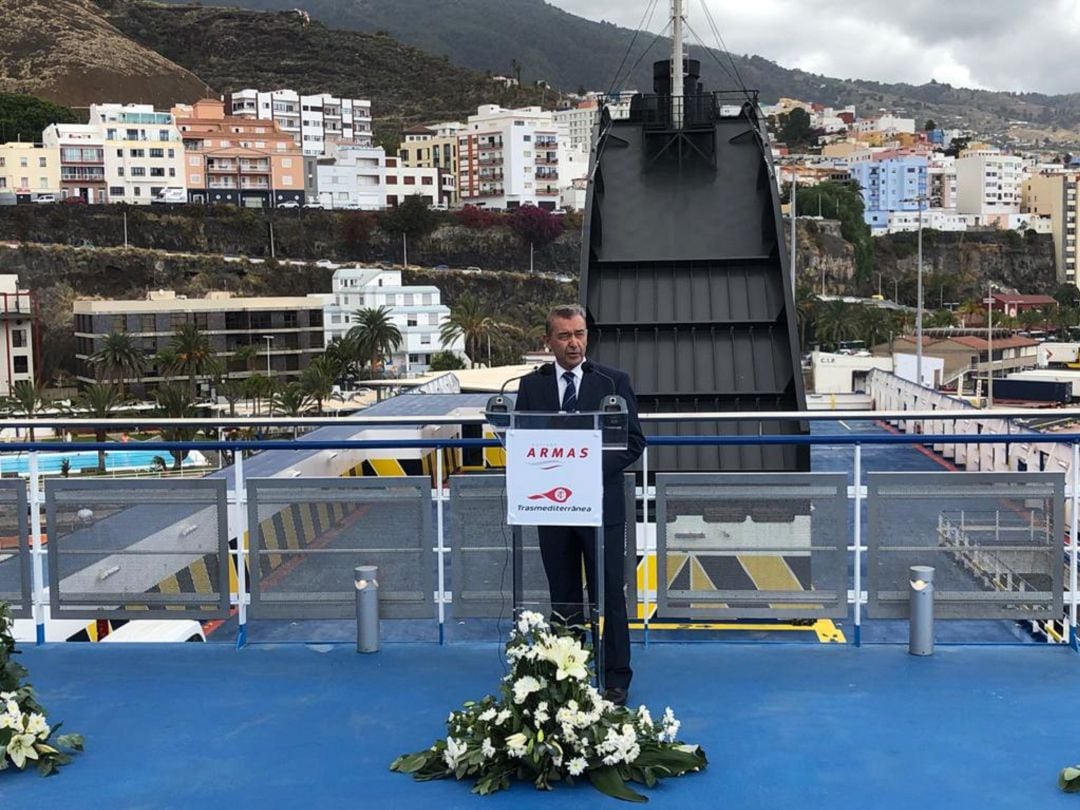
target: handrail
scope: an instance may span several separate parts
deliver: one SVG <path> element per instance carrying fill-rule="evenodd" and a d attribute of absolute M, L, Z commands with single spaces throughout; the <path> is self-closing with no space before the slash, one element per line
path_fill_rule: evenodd
<path fill-rule="evenodd" d="M 43 416 L 39 417 L 11 416 L 4 419 L 3 427 L 62 427 L 85 428 L 103 425 L 114 427 L 126 426 L 171 427 L 179 426 L 236 428 L 257 427 L 353 426 L 395 426 L 463 424 L 484 424 L 487 420 L 482 414 L 473 415 L 384 416 L 232 417 L 170 418 L 120 415 L 106 419 Z M 639 414 L 642 423 L 683 422 L 706 422 L 843 421 L 938 420 L 1032 418 L 1072 418 L 1080 422 L 1080 408 L 1045 409 L 1037 408 L 996 408 L 987 411 L 973 407 L 956 409 L 881 411 L 788 411 L 659 412 Z"/>

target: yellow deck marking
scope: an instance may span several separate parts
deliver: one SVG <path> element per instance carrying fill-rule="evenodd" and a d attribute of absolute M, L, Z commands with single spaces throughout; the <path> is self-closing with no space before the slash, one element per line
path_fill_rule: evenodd
<path fill-rule="evenodd" d="M 405 475 L 404 470 L 399 460 L 392 458 L 384 458 L 382 459 L 371 459 L 370 462 L 372 467 L 378 476 L 391 477 L 401 477 Z"/>

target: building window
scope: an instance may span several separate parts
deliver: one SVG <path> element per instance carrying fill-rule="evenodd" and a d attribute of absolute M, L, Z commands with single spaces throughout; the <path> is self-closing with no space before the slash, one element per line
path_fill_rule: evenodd
<path fill-rule="evenodd" d="M 146 176 L 146 171 L 144 167 L 131 167 L 131 176 L 136 177 L 142 177 Z"/>
<path fill-rule="evenodd" d="M 282 158 L 281 163 L 282 168 L 292 168 L 292 158 Z"/>
<path fill-rule="evenodd" d="M 117 167 L 117 173 L 119 177 L 123 177 L 125 172 L 124 167 L 120 166 L 122 167 Z"/>
<path fill-rule="evenodd" d="M 145 150 L 140 148 L 138 149 L 129 149 L 129 156 L 133 158 L 141 158 L 145 157 Z"/>
<path fill-rule="evenodd" d="M 22 348 L 26 346 L 26 330 L 22 329 L 14 329 L 11 334 L 13 348 Z"/>
<path fill-rule="evenodd" d="M 149 158 L 164 158 L 164 148 L 149 148 Z"/>
<path fill-rule="evenodd" d="M 404 176 L 404 185 L 415 185 L 416 178 L 413 176 Z"/>
<path fill-rule="evenodd" d="M 176 174 L 176 171 L 174 167 L 169 167 L 168 171 L 169 177 L 175 178 Z"/>
<path fill-rule="evenodd" d="M 47 167 L 47 158 L 45 157 L 39 157 L 39 164 L 38 162 L 39 167 L 43 168 Z"/>
<path fill-rule="evenodd" d="M 143 314 L 139 316 L 139 328 L 140 332 L 151 332 L 156 331 L 156 317 L 152 314 Z"/>
<path fill-rule="evenodd" d="M 159 134 L 158 140 L 165 141 L 170 140 L 170 134 L 168 130 L 159 130 L 158 136 Z"/>
<path fill-rule="evenodd" d="M 28 167 L 28 157 L 19 157 L 19 166 L 23 168 Z"/>
<path fill-rule="evenodd" d="M 298 325 L 298 313 L 294 310 L 284 311 L 284 328 L 296 329 Z"/>
<path fill-rule="evenodd" d="M 124 187 L 110 187 L 109 191 L 110 197 L 120 197 L 124 196 L 125 191 Z"/>
<path fill-rule="evenodd" d="M 151 167 L 150 172 L 150 177 L 165 177 L 165 172 L 163 167 Z"/>
<path fill-rule="evenodd" d="M 175 156 L 175 149 L 170 147 L 167 151 L 167 157 L 172 160 Z"/>
<path fill-rule="evenodd" d="M 201 166 L 201 157 L 192 155 L 194 156 L 189 156 L 189 166 Z"/>
<path fill-rule="evenodd" d="M 196 186 L 200 185 L 202 181 L 200 174 L 191 174 L 191 181 L 192 185 Z"/>
<path fill-rule="evenodd" d="M 23 355 L 13 357 L 13 371 L 17 374 L 24 374 L 29 373 L 29 369 L 28 356 Z"/>
<path fill-rule="evenodd" d="M 290 175 L 284 175 L 282 178 L 282 184 L 288 186 L 293 185 L 293 177 Z"/>

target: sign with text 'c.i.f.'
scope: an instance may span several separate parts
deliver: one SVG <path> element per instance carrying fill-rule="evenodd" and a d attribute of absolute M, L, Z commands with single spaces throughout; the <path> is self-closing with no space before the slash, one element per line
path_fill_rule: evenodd
<path fill-rule="evenodd" d="M 545 430 L 511 429 L 506 433 L 507 467 L 506 477 L 507 499 L 507 520 L 510 525 L 552 526 L 557 525 L 602 526 L 602 451 L 601 430 Z"/>

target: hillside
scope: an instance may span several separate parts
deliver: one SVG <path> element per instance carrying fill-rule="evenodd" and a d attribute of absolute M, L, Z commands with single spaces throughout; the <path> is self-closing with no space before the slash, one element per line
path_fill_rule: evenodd
<path fill-rule="evenodd" d="M 133 42 L 104 20 L 90 0 L 1 0 L 0 5 L 0 30 L 3 34 L 0 50 L 0 91 L 31 94 L 64 105 L 77 107 L 96 102 L 117 101 L 143 102 L 166 106 L 181 101 L 193 101 L 207 94 L 206 85 L 194 74 L 147 48 Z"/>
<path fill-rule="evenodd" d="M 524 83 L 542 79 L 563 90 L 610 88 L 633 36 L 632 30 L 571 15 L 540 0 L 274 0 L 204 0 L 208 3 L 258 9 L 302 8 L 329 26 L 367 31 L 384 31 L 402 41 L 470 68 L 508 74 L 519 64 Z M 781 95 L 834 105 L 854 104 L 863 114 L 882 108 L 907 112 L 921 124 L 928 117 L 945 126 L 968 126 L 986 134 L 1003 136 L 1014 127 L 1057 140 L 1077 139 L 1080 131 L 1080 94 L 1057 96 L 971 90 L 933 82 L 919 86 L 833 78 L 785 68 L 759 56 L 731 56 L 744 85 L 760 91 L 763 103 L 774 103 Z M 619 87 L 651 91 L 651 62 L 665 56 L 670 41 L 643 32 L 625 64 L 638 67 Z M 691 41 L 691 55 L 701 59 L 706 86 L 715 89 L 737 87 L 728 55 L 703 49 L 718 43 Z M 709 28 L 703 20 L 696 20 L 693 27 L 704 37 Z M 1013 121 L 1031 122 L 1031 127 L 1018 127 Z"/>
<path fill-rule="evenodd" d="M 104 18 L 131 39 L 190 69 L 222 93 L 250 87 L 263 88 L 288 87 L 302 93 L 323 92 L 372 99 L 377 129 L 393 131 L 411 123 L 465 117 L 485 102 L 513 106 L 554 102 L 554 96 L 536 88 L 506 89 L 478 72 L 455 66 L 446 60 L 404 45 L 386 34 L 333 30 L 294 11 L 268 13 L 188 5 L 165 5 L 137 0 L 94 0 Z"/>

